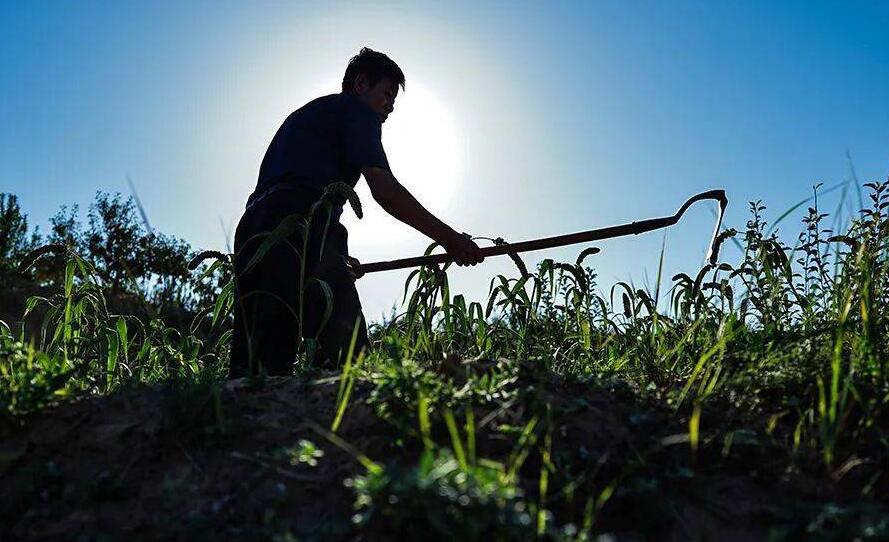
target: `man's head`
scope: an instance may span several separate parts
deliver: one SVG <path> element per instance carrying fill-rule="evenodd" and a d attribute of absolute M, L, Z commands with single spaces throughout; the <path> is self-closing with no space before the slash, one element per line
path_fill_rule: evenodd
<path fill-rule="evenodd" d="M 405 88 L 405 77 L 399 66 L 386 55 L 365 47 L 355 56 L 351 58 L 342 81 L 342 91 L 357 96 L 380 116 L 381 121 L 385 121 L 389 114 L 393 111 L 395 99 L 398 93 L 398 87 Z"/>

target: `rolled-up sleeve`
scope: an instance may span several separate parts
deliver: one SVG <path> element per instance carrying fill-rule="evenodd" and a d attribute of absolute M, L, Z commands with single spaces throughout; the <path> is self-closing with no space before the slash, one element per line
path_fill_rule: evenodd
<path fill-rule="evenodd" d="M 391 171 L 381 140 L 381 122 L 375 113 L 368 108 L 362 106 L 349 112 L 344 120 L 343 137 L 346 159 L 354 166 L 360 170 L 369 167 L 379 167 Z"/>

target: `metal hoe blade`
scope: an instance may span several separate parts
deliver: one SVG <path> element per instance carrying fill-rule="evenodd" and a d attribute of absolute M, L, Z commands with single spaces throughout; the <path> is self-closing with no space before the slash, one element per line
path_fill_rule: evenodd
<path fill-rule="evenodd" d="M 721 189 L 716 189 L 697 194 L 686 200 L 674 215 L 665 217 L 649 219 L 613 226 L 569 234 L 483 248 L 480 253 L 485 257 L 532 251 L 631 235 L 635 235 L 671 226 L 677 223 L 691 205 L 698 201 L 707 200 L 716 200 L 719 204 L 717 220 L 709 246 L 707 256 L 709 262 L 714 265 L 718 256 L 716 242 L 728 202 L 725 191 Z M 374 272 L 445 263 L 453 261 L 447 254 L 435 254 L 431 255 L 362 264 L 358 270 L 362 274 Z"/>

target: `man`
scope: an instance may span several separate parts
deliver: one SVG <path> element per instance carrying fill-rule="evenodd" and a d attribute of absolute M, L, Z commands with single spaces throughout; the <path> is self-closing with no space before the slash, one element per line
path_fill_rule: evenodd
<path fill-rule="evenodd" d="M 362 174 L 375 200 L 391 215 L 440 243 L 458 265 L 474 265 L 484 260 L 478 245 L 428 212 L 392 175 L 381 141 L 381 126 L 393 111 L 399 88 L 405 86 L 404 74 L 394 61 L 384 54 L 364 47 L 349 63 L 342 82 L 342 92 L 315 99 L 289 115 L 271 141 L 260 168 L 257 186 L 249 198 L 235 235 L 235 319 L 230 372 L 232 379 L 251 374 L 291 375 L 299 343 L 298 334 L 301 328 L 304 337 L 317 338 L 321 349 L 316 359 L 335 366 L 342 363 L 357 324 L 356 353 L 368 345 L 367 332 L 355 283 L 357 260 L 348 256 L 346 229 L 339 223 L 343 200 L 338 200 L 329 216 L 317 217 L 312 221 L 305 274 L 327 284 L 332 295 L 332 310 L 323 323 L 327 296 L 318 281 L 306 281 L 300 326 L 300 274 L 303 242 L 301 232 L 292 233 L 285 241 L 277 243 L 249 266 L 263 240 L 262 233 L 275 230 L 286 216 L 305 216 L 329 184 L 343 181 L 354 187 Z"/>

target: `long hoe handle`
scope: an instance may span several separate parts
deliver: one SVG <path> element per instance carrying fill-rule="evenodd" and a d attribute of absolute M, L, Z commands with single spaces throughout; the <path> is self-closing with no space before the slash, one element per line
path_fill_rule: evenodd
<path fill-rule="evenodd" d="M 711 241 L 707 259 L 714 264 L 716 258 L 715 243 L 728 201 L 724 190 L 718 189 L 700 193 L 688 199 L 673 216 L 649 219 L 613 226 L 568 234 L 482 248 L 481 253 L 485 257 L 539 250 L 638 234 L 671 226 L 677 223 L 690 205 L 701 200 L 717 200 L 720 205 L 716 226 Z M 446 253 L 435 254 L 362 264 L 358 271 L 364 274 L 368 273 L 452 262 L 452 258 Z"/>

